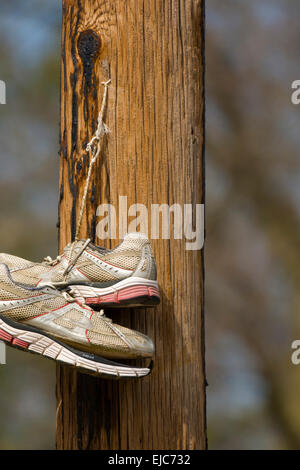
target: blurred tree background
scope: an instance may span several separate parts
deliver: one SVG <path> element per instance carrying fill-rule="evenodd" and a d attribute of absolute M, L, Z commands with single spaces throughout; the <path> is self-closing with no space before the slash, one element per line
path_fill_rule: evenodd
<path fill-rule="evenodd" d="M 300 369 L 291 364 L 291 342 L 300 337 L 299 294 L 300 270 L 299 257 L 300 241 L 299 180 L 300 176 L 299 143 L 300 109 L 291 104 L 291 82 L 300 77 L 299 23 L 300 5 L 298 1 L 270 0 L 228 0 L 224 2 L 207 0 L 207 219 L 207 343 L 209 443 L 211 448 L 256 449 L 300 449 L 300 408 L 299 403 Z"/>
<path fill-rule="evenodd" d="M 53 256 L 57 255 L 57 219 L 59 160 L 58 154 L 60 47 L 61 0 L 12 0 L 0 3 L 0 79 L 6 81 L 7 91 L 7 105 L 0 105 L 0 161 L 1 165 L 0 180 L 0 210 L 2 225 L 0 232 L 0 251 L 13 253 L 29 259 L 40 260 L 48 254 Z M 0 366 L 0 449 L 55 449 L 55 363 L 27 354 L 7 348 L 7 366 Z"/>
<path fill-rule="evenodd" d="M 300 78 L 299 22 L 300 6 L 296 0 L 225 0 L 207 0 L 207 46 L 207 247 L 206 252 L 207 304 L 206 310 L 209 443 L 211 449 L 300 449 L 300 409 L 299 404 L 300 370 L 291 364 L 291 341 L 300 338 L 299 310 L 300 306 L 299 282 L 300 216 L 298 205 L 300 194 L 300 161 L 298 155 L 300 109 L 291 104 L 291 82 Z M 7 83 L 7 104 L 0 106 L 1 171 L 0 176 L 0 211 L 3 222 L 0 234 L 0 251 L 8 251 L 23 257 L 39 260 L 48 254 L 55 256 L 57 250 L 58 154 L 59 83 L 61 0 L 12 0 L 0 3 L 0 79 Z M 8 365 L 0 367 L 1 398 L 0 403 L 0 449 L 50 449 L 55 447 L 55 364 L 8 348 Z"/>

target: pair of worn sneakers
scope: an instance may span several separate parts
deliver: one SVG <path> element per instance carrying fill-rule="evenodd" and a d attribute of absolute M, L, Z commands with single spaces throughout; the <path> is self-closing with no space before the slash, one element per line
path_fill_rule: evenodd
<path fill-rule="evenodd" d="M 160 300 L 155 259 L 148 239 L 144 234 L 135 233 L 126 235 L 120 245 L 111 250 L 98 247 L 89 240 L 83 240 L 67 245 L 63 253 L 54 260 L 48 257 L 41 263 L 35 263 L 7 254 L 0 254 L 0 339 L 8 344 L 61 362 L 95 375 L 112 378 L 136 378 L 147 376 L 151 371 L 151 367 L 136 367 L 114 361 L 122 359 L 152 358 L 154 351 L 154 345 L 151 339 L 141 333 L 116 324 L 104 314 L 103 307 L 152 307 L 159 304 Z"/>

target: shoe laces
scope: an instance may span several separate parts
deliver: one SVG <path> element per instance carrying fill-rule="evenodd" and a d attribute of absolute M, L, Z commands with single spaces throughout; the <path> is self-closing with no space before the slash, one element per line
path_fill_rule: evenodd
<path fill-rule="evenodd" d="M 62 295 L 68 303 L 74 303 L 79 301 L 80 299 L 77 297 L 73 296 L 71 292 L 69 291 L 62 291 L 61 293 Z"/>
<path fill-rule="evenodd" d="M 71 244 L 70 257 L 69 263 L 63 273 L 64 279 L 65 281 L 67 276 L 72 270 L 76 264 L 76 263 L 91 241 L 91 239 L 87 239 L 74 258 L 72 259 L 76 241 Z M 49 266 L 55 266 L 61 262 L 62 261 L 63 255 L 59 255 L 54 259 L 53 260 L 51 256 L 48 256 L 44 258 L 44 263 L 45 263 Z"/>
<path fill-rule="evenodd" d="M 87 239 L 86 241 L 73 259 L 72 258 L 75 245 L 77 242 L 78 241 L 73 242 L 71 246 L 70 257 L 70 259 L 68 265 L 63 274 L 64 276 L 64 280 L 66 280 L 67 275 L 71 272 L 75 265 L 78 260 L 87 247 L 91 241 L 91 239 Z"/>
<path fill-rule="evenodd" d="M 42 287 L 50 289 L 53 291 L 58 295 L 63 296 L 65 300 L 69 303 L 76 303 L 83 307 L 92 311 L 93 311 L 86 303 L 84 297 L 80 296 L 78 292 L 73 288 L 68 288 L 61 291 L 56 288 L 51 282 L 49 282 Z"/>
<path fill-rule="evenodd" d="M 78 295 L 78 292 L 76 288 L 70 287 L 69 289 L 62 292 L 63 297 L 65 298 L 67 302 L 72 303 L 78 303 L 85 308 L 89 308 L 92 312 L 93 310 L 93 309 L 89 307 L 86 303 L 84 298 Z M 100 316 L 103 320 L 109 323 L 113 323 L 112 319 L 111 319 L 105 315 L 104 309 L 100 309 L 102 310 L 96 312 L 94 311 L 94 314 L 96 314 Z"/>
<path fill-rule="evenodd" d="M 87 307 L 91 309 L 89 310 L 94 310 L 87 306 L 87 305 L 84 298 L 79 294 L 79 292 L 76 287 L 70 286 L 68 290 L 63 291 L 62 293 L 64 297 L 68 302 L 73 303 L 78 302 L 86 308 Z M 94 312 L 98 314 L 97 315 L 101 316 L 102 319 L 110 323 L 112 323 L 112 319 L 111 319 L 105 315 L 105 313 L 103 309 L 99 310 L 101 311 Z"/>
<path fill-rule="evenodd" d="M 61 262 L 62 258 L 62 256 L 60 255 L 58 256 L 54 259 L 50 256 L 45 257 L 42 261 L 50 266 L 54 266 L 59 263 Z"/>
<path fill-rule="evenodd" d="M 96 312 L 85 303 L 85 299 L 81 297 L 78 297 L 78 294 L 74 288 L 70 288 L 70 290 L 61 292 L 64 298 L 65 298 L 67 302 L 72 303 L 78 303 L 85 308 L 87 308 L 92 311 L 96 315 L 101 317 L 101 319 L 108 323 L 112 324 L 113 322 L 114 321 L 105 315 L 105 311 L 102 309 L 101 310 Z"/>

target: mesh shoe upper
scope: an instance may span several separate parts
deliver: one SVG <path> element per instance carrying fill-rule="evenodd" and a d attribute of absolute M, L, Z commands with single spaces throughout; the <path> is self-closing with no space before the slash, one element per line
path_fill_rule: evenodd
<path fill-rule="evenodd" d="M 115 324 L 109 319 L 104 316 L 102 312 L 95 312 L 87 306 L 76 301 L 67 294 L 64 295 L 55 289 L 49 287 L 37 288 L 26 288 L 22 285 L 15 282 L 12 278 L 8 268 L 3 263 L 0 267 L 0 314 L 14 321 L 30 325 L 39 329 L 78 349 L 113 358 L 125 358 L 148 357 L 153 355 L 154 349 L 152 341 L 147 337 L 140 333 Z"/>
<path fill-rule="evenodd" d="M 51 283 L 61 283 L 65 282 L 68 284 L 79 282 L 94 282 L 98 283 L 115 282 L 122 280 L 134 275 L 137 270 L 139 271 L 139 276 L 156 281 L 156 266 L 150 243 L 146 236 L 139 234 L 128 234 L 120 245 L 111 250 L 107 250 L 90 243 L 85 247 L 86 241 L 82 240 L 72 245 L 70 244 L 65 247 L 64 252 L 58 259 L 53 262 L 45 262 L 40 264 L 36 264 L 10 255 L 0 254 L 0 263 L 6 263 L 11 270 L 11 273 L 14 280 L 25 284 L 36 285 Z M 74 259 L 76 260 L 70 271 L 66 275 L 66 271 Z"/>

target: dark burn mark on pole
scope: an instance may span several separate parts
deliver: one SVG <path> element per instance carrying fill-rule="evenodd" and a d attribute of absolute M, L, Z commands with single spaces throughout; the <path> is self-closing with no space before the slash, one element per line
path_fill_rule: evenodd
<path fill-rule="evenodd" d="M 98 34 L 92 30 L 88 30 L 83 32 L 79 35 L 77 46 L 79 55 L 82 61 L 83 66 L 84 86 L 84 116 L 87 121 L 89 118 L 89 110 L 88 97 L 90 93 L 91 93 L 94 100 L 97 99 L 97 95 L 96 80 L 95 76 L 94 69 L 95 62 L 99 54 L 101 47 L 101 39 Z"/>
<path fill-rule="evenodd" d="M 71 74 L 70 79 L 72 90 L 72 151 L 76 150 L 77 145 L 77 141 L 78 119 L 78 100 L 76 90 L 77 73 L 77 69 L 75 69 L 75 73 Z"/>
<path fill-rule="evenodd" d="M 78 160 L 76 168 L 77 172 L 77 174 L 80 174 L 82 170 L 82 163 L 83 162 L 79 161 Z"/>
<path fill-rule="evenodd" d="M 85 85 L 87 91 L 89 91 L 91 87 L 92 83 L 92 74 L 95 62 L 100 50 L 101 46 L 101 40 L 99 36 L 92 30 L 88 30 L 81 33 L 78 40 L 78 52 L 82 60 L 84 69 Z"/>
<path fill-rule="evenodd" d="M 78 77 L 78 65 L 76 47 L 76 38 L 81 15 L 82 7 L 81 3 L 79 0 L 77 14 L 74 14 L 73 6 L 71 9 L 71 18 L 76 20 L 74 27 L 71 27 L 70 37 L 71 43 L 71 53 L 74 71 L 70 76 L 70 81 L 72 92 L 72 122 L 71 133 L 72 139 L 70 159 L 68 163 L 69 169 L 69 185 L 72 196 L 71 227 L 72 240 L 74 240 L 76 231 L 76 209 L 77 191 L 75 167 L 75 159 L 77 146 L 78 130 L 78 100 L 76 88 Z"/>

